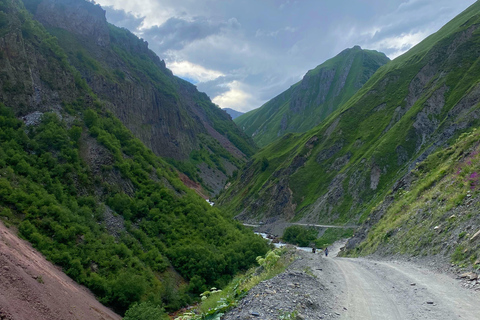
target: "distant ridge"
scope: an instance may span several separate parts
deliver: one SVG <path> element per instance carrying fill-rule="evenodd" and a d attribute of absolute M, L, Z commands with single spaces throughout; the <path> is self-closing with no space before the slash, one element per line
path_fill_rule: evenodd
<path fill-rule="evenodd" d="M 230 108 L 224 108 L 222 109 L 228 113 L 226 114 L 229 114 L 231 116 L 232 120 L 235 119 L 240 116 L 244 114 L 243 112 L 240 112 Z"/>
<path fill-rule="evenodd" d="M 289 132 L 297 133 L 306 132 L 320 123 L 358 91 L 376 71 L 380 67 L 389 61 L 385 54 L 375 51 L 362 49 L 359 45 L 349 49 L 346 49 L 333 58 L 328 60 L 307 73 L 302 80 L 291 87 L 259 108 L 249 112 L 235 119 L 235 121 L 246 134 L 254 139 L 258 146 L 263 147 Z"/>

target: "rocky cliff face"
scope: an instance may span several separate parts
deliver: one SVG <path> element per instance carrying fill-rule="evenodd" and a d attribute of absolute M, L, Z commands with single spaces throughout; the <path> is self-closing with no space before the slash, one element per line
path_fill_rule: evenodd
<path fill-rule="evenodd" d="M 43 1 L 38 5 L 35 18 L 46 27 L 55 27 L 64 29 L 70 32 L 92 40 L 97 46 L 106 47 L 110 44 L 109 29 L 106 23 L 105 12 L 102 7 L 76 0 L 49 0 Z"/>
<path fill-rule="evenodd" d="M 117 28 L 107 23 L 104 10 L 99 6 L 86 1 L 68 0 L 43 0 L 33 2 L 28 6 L 36 19 L 52 34 L 58 38 L 58 42 L 68 56 L 57 57 L 60 65 L 67 65 L 78 80 L 82 78 L 88 83 L 87 91 L 91 90 L 137 137 L 158 155 L 170 159 L 194 181 L 203 183 L 209 192 L 215 194 L 221 189 L 229 174 L 243 164 L 245 159 L 253 153 L 253 145 L 224 112 L 214 105 L 206 95 L 198 92 L 195 86 L 176 77 L 165 67 L 165 63 L 148 48 L 148 44 L 124 29 Z M 4 69 L 2 81 L 9 90 L 19 92 L 15 95 L 3 93 L 5 102 L 15 107 L 19 115 L 61 108 L 61 104 L 72 102 L 79 85 L 73 82 L 59 69 L 55 70 L 55 64 L 48 64 L 41 43 L 35 43 L 34 37 L 25 41 L 25 32 L 19 24 L 17 32 L 6 35 L 1 45 L 6 53 L 6 63 L 2 65 Z M 203 153 L 203 157 L 193 162 L 191 152 Z M 223 152 L 212 152 L 219 145 Z"/>

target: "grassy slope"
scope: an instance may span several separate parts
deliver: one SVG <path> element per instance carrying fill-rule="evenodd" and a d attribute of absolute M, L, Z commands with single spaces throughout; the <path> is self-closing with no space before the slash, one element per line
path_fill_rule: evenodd
<path fill-rule="evenodd" d="M 397 253 L 417 255 L 443 254 L 449 256 L 454 263 L 462 266 L 473 265 L 476 261 L 479 268 L 478 260 L 480 256 L 480 239 L 472 241 L 472 236 L 480 230 L 479 200 L 480 180 L 480 149 L 478 128 L 472 131 L 461 135 L 451 147 L 439 151 L 431 155 L 412 172 L 413 182 L 408 188 L 402 188 L 388 195 L 392 200 L 379 222 L 370 230 L 365 241 L 350 254 L 368 254 L 378 251 L 385 253 Z"/>
<path fill-rule="evenodd" d="M 305 132 L 317 125 L 355 94 L 358 90 L 378 68 L 389 61 L 385 55 L 376 51 L 368 50 L 362 50 L 359 46 L 345 50 L 333 58 L 320 65 L 306 74 L 303 80 L 293 86 L 258 109 L 254 110 L 239 117 L 234 120 L 259 146 L 265 146 L 287 132 Z M 346 72 L 348 76 L 344 77 Z"/>
<path fill-rule="evenodd" d="M 451 132 L 460 131 L 469 126 L 477 125 L 477 116 L 469 117 L 469 112 L 475 114 L 475 99 L 466 100 L 466 110 L 461 111 L 459 106 L 465 96 L 475 94 L 475 86 L 480 80 L 480 66 L 478 62 L 479 38 L 478 30 L 480 3 L 476 3 L 467 10 L 434 34 L 405 54 L 384 66 L 345 104 L 318 127 L 302 135 L 288 135 L 260 150 L 237 181 L 219 199 L 232 214 L 243 212 L 252 217 L 283 215 L 282 212 L 270 212 L 275 186 L 285 178 L 293 194 L 292 198 L 297 219 L 304 216 L 313 222 L 340 222 L 364 220 L 374 206 L 391 187 L 393 183 L 407 171 L 410 163 L 435 143 L 451 136 Z M 423 133 L 412 126 L 422 113 L 429 119 L 432 127 L 422 140 Z M 433 101 L 445 99 L 445 106 L 439 112 L 429 112 L 427 106 L 430 97 Z M 376 187 L 372 180 L 374 170 L 379 172 L 380 178 Z M 261 172 L 262 159 L 267 159 L 269 166 Z M 406 160 L 401 161 L 398 150 L 403 150 Z M 304 165 L 298 165 L 297 159 L 305 159 Z M 319 139 L 311 144 L 307 143 L 312 139 Z M 425 84 L 418 79 L 428 79 Z M 252 177 L 246 183 L 244 177 Z M 470 38 L 464 35 L 473 33 Z"/>
<path fill-rule="evenodd" d="M 144 146 L 95 96 L 77 70 L 68 63 L 67 56 L 54 38 L 26 12 L 18 1 L 0 0 L 0 36 L 9 37 L 13 34 L 22 47 L 10 47 L 28 52 L 30 61 L 45 61 L 50 70 L 60 71 L 73 96 L 54 112 L 44 114 L 38 124 L 28 127 L 14 115 L 18 110 L 0 104 L 0 217 L 7 225 L 17 226 L 20 234 L 76 281 L 89 287 L 103 303 L 123 313 L 133 302 L 148 301 L 154 306 L 176 309 L 189 300 L 190 294 L 201 292 L 211 285 L 224 286 L 235 273 L 252 265 L 257 255 L 266 253 L 268 247 L 264 241 L 237 223 L 225 218 L 223 214 L 183 185 L 172 167 Z M 37 84 L 59 88 L 54 74 L 44 73 L 42 77 L 52 82 Z M 20 55 L 14 52 L 1 55 L 9 64 L 16 65 Z M 31 72 L 35 72 L 36 64 L 30 64 Z"/>

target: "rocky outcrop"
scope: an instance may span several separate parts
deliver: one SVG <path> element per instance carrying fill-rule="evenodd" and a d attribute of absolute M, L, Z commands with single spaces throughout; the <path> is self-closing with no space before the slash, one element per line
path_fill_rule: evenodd
<path fill-rule="evenodd" d="M 109 25 L 105 17 L 105 12 L 99 5 L 83 0 L 41 0 L 38 5 L 31 9 L 35 19 L 47 29 L 48 33 L 37 23 L 21 21 L 12 11 L 8 31 L 0 36 L 1 63 L 0 68 L 0 97 L 3 103 L 13 108 L 19 117 L 38 112 L 56 111 L 59 115 L 65 111 L 64 106 L 81 101 L 91 107 L 96 99 L 122 121 L 130 131 L 157 155 L 177 161 L 188 161 L 192 151 L 211 148 L 212 143 L 225 150 L 209 171 L 203 171 L 203 180 L 212 182 L 206 185 L 207 189 L 218 191 L 226 180 L 225 167 L 238 167 L 254 152 L 255 146 L 235 125 L 227 114 L 212 103 L 206 95 L 198 92 L 195 86 L 174 76 L 166 67 L 164 62 L 148 48 L 148 44 L 126 30 Z M 12 7 L 11 10 L 24 10 L 19 7 Z M 50 34 L 57 36 L 59 45 Z"/>
<path fill-rule="evenodd" d="M 110 43 L 109 31 L 105 16 L 105 12 L 101 7 L 90 2 L 75 0 L 44 0 L 38 5 L 35 17 L 37 20 L 47 27 L 52 27 L 64 29 L 74 34 L 79 35 L 84 38 L 92 39 L 96 45 L 103 47 L 107 47 Z"/>

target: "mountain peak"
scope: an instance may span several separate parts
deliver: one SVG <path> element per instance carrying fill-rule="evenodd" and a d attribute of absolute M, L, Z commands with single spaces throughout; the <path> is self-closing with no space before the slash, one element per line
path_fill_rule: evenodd
<path fill-rule="evenodd" d="M 301 81 L 294 85 L 284 92 L 259 108 L 239 117 L 235 121 L 247 134 L 251 136 L 259 146 L 264 146 L 289 132 L 305 132 L 316 126 L 344 103 L 363 86 L 379 67 L 387 63 L 389 59 L 382 53 L 371 50 L 364 50 L 358 45 L 351 48 L 345 49 L 336 56 L 326 61 L 312 70 L 308 71 Z"/>

